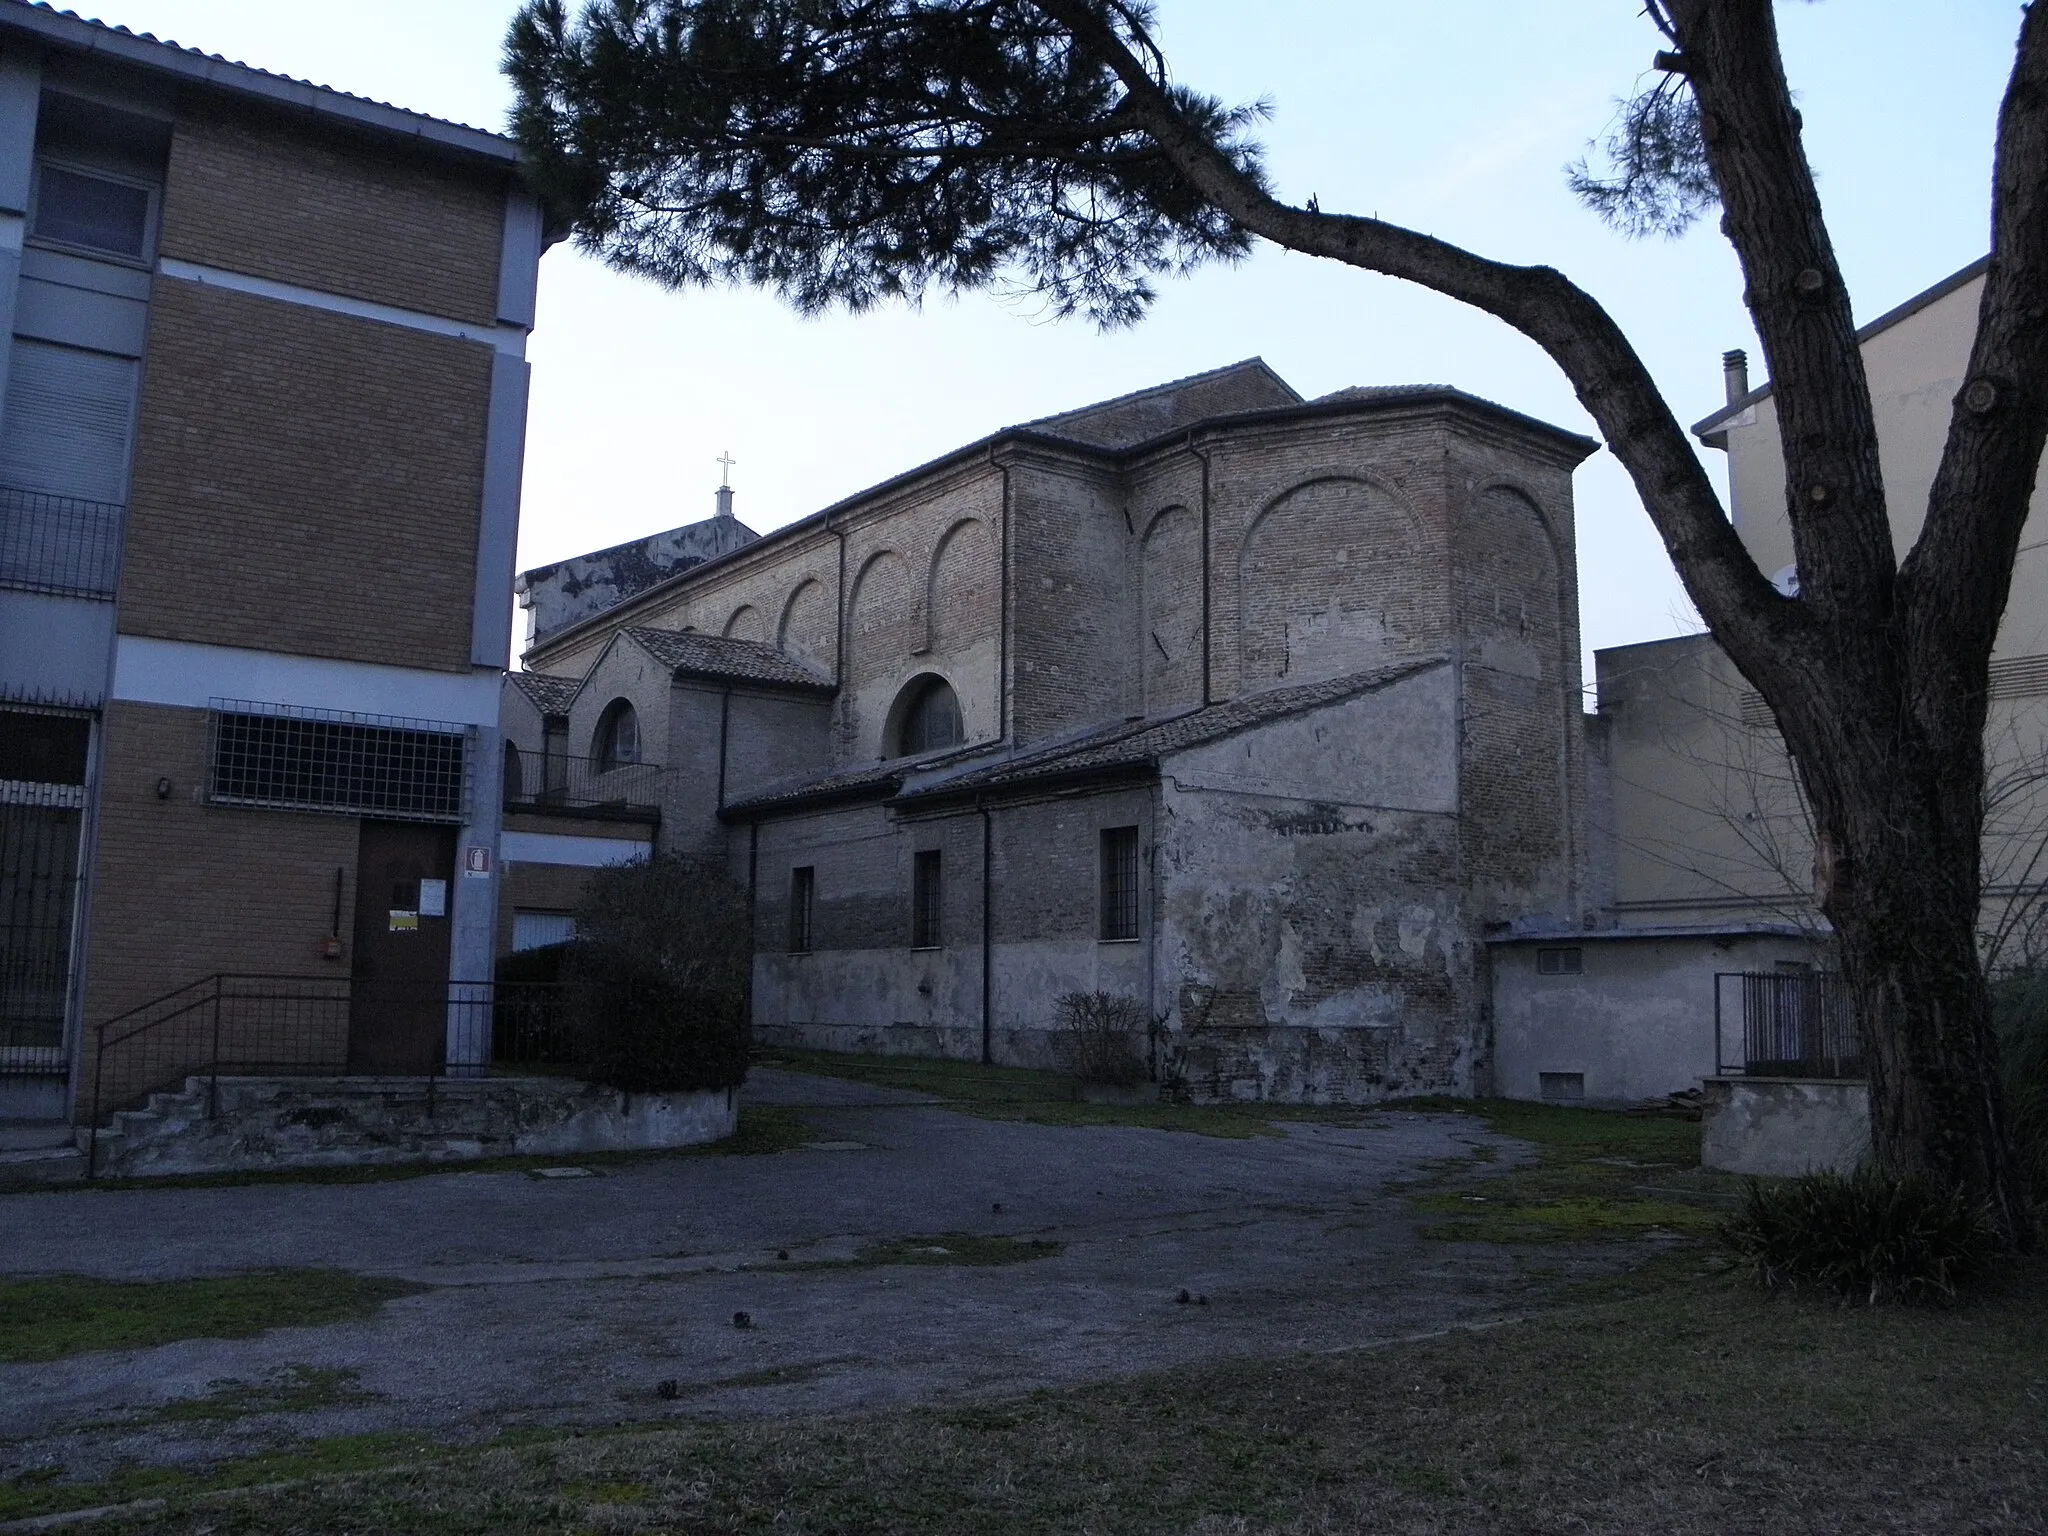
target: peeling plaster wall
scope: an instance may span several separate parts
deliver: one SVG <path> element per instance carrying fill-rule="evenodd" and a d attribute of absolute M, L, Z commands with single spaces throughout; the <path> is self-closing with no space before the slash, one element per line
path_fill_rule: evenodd
<path fill-rule="evenodd" d="M 1356 1102 L 1405 1093 L 1469 1093 L 1483 1044 L 1473 940 L 1459 899 L 1455 670 L 1446 665 L 1386 689 L 1174 757 L 1165 764 L 1159 823 L 1160 970 L 1167 1009 L 1166 1064 L 1196 1099 Z"/>

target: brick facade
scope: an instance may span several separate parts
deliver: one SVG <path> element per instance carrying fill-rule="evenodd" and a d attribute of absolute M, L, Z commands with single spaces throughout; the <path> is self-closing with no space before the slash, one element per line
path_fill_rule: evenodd
<path fill-rule="evenodd" d="M 491 355 L 487 347 L 159 276 L 153 298 L 125 548 L 120 626 L 125 633 L 395 665 L 467 670 Z"/>
<path fill-rule="evenodd" d="M 89 1027 L 214 972 L 347 976 L 360 822 L 351 817 L 208 805 L 209 719 L 205 711 L 116 702 L 108 707 L 104 727 L 97 855 L 92 874 L 92 923 L 84 1014 Z M 333 935 L 338 870 L 341 957 L 325 957 L 322 942 Z M 158 798 L 158 780 L 170 780 L 169 798 Z"/>
<path fill-rule="evenodd" d="M 263 116 L 222 111 L 182 117 L 173 134 L 159 248 L 164 256 L 409 310 L 485 324 L 495 321 L 506 186 L 388 147 L 367 155 L 361 146 Z"/>

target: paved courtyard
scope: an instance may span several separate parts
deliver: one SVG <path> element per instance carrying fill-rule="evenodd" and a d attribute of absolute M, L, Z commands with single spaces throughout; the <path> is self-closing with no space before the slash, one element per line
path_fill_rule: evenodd
<path fill-rule="evenodd" d="M 679 1414 L 841 1410 L 1067 1383 L 1214 1356 L 1348 1348 L 1513 1313 L 1533 1282 L 1502 1250 L 1422 1240 L 1395 1185 L 1490 1141 L 1505 1165 L 1521 1153 L 1466 1116 L 1386 1111 L 1351 1126 L 1296 1122 L 1246 1141 L 1114 1126 L 1056 1127 L 978 1120 L 901 1092 L 765 1070 L 747 1088 L 747 1103 L 802 1104 L 816 1142 L 782 1154 L 649 1160 L 566 1180 L 515 1172 L 459 1172 L 357 1185 L 288 1184 L 0 1195 L 0 1273 L 167 1279 L 277 1268 L 331 1267 L 424 1285 L 365 1321 L 0 1366 L 0 1478 L 59 1463 L 79 1477 L 128 1461 L 171 1461 L 258 1448 L 284 1437 L 398 1428 L 455 1439 L 527 1424 L 607 1424 Z M 957 1233 L 1059 1243 L 1056 1255 L 998 1266 L 856 1262 L 870 1243 Z M 311 1371 L 349 1385 L 332 1400 L 293 1412 L 187 1417 L 175 1407 L 232 1383 L 260 1384 Z"/>

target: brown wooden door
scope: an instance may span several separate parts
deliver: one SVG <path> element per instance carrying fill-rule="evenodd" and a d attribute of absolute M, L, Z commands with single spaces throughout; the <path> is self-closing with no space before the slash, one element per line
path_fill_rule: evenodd
<path fill-rule="evenodd" d="M 351 1071 L 414 1076 L 438 1071 L 444 1057 L 450 958 L 449 906 L 452 901 L 456 830 L 443 825 L 363 821 L 360 830 L 352 970 L 349 1061 Z"/>

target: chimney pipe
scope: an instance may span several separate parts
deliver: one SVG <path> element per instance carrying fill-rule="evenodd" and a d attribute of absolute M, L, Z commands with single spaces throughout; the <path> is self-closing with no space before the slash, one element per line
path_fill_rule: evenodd
<path fill-rule="evenodd" d="M 1749 393 L 1747 354 L 1743 349 L 1733 349 L 1724 353 L 1723 360 L 1724 379 L 1727 404 L 1732 405 Z"/>
<path fill-rule="evenodd" d="M 722 517 L 733 517 L 733 492 L 729 485 L 722 485 L 716 492 L 716 515 Z"/>

